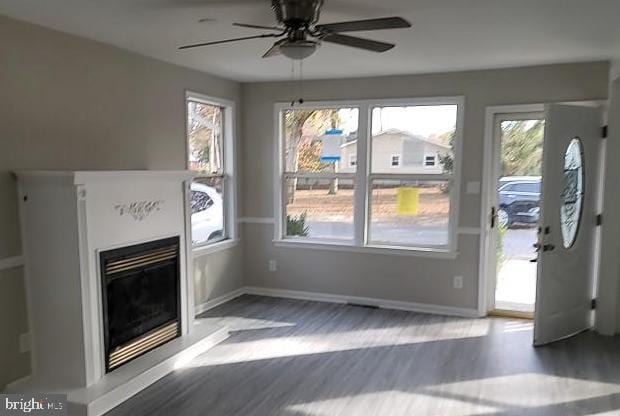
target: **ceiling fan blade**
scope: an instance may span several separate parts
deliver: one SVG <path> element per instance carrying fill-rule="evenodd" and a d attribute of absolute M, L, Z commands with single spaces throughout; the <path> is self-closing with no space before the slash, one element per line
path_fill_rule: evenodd
<path fill-rule="evenodd" d="M 264 26 L 251 24 L 239 23 L 233 23 L 234 26 L 250 28 L 255 29 L 271 30 L 280 32 L 285 31 L 285 29 L 273 26 Z"/>
<path fill-rule="evenodd" d="M 384 52 L 391 49 L 395 46 L 394 44 L 345 35 L 337 34 L 328 34 L 320 38 L 323 41 L 342 45 L 377 52 Z"/>
<path fill-rule="evenodd" d="M 357 31 L 365 31 L 389 29 L 406 28 L 412 27 L 410 23 L 401 17 L 389 17 L 385 18 L 382 18 L 363 20 L 315 25 L 318 30 L 330 33 L 350 32 Z"/>
<path fill-rule="evenodd" d="M 193 48 L 220 44 L 239 41 L 253 39 L 272 37 L 278 37 L 281 35 L 275 34 L 259 34 L 261 35 L 250 36 L 230 39 L 214 41 L 187 45 L 182 46 L 177 49 L 181 50 Z"/>
<path fill-rule="evenodd" d="M 262 58 L 267 58 L 279 55 L 281 54 L 280 46 L 280 42 L 275 42 L 262 56 Z"/>
<path fill-rule="evenodd" d="M 175 8 L 214 8 L 236 6 L 262 6 L 261 2 L 257 2 L 256 0 L 149 0 L 151 4 L 158 5 L 162 7 Z"/>

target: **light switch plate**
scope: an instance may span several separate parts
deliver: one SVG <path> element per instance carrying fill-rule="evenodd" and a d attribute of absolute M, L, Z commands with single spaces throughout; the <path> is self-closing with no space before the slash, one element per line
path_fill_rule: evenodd
<path fill-rule="evenodd" d="M 463 289 L 463 276 L 454 276 L 453 281 L 453 287 L 456 289 Z"/>

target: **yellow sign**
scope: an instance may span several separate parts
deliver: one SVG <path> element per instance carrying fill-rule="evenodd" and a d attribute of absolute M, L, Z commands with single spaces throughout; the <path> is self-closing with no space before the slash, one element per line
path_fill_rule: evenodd
<path fill-rule="evenodd" d="M 403 215 L 416 216 L 419 212 L 419 189 L 411 187 L 402 187 L 397 189 L 397 215 Z"/>

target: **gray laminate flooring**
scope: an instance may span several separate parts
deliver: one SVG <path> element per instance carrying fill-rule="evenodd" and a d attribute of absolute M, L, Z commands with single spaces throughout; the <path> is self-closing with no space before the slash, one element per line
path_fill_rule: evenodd
<path fill-rule="evenodd" d="M 542 348 L 532 348 L 532 323 L 527 321 L 504 319 L 469 319 L 305 301 L 252 296 L 243 296 L 205 313 L 201 318 L 227 325 L 231 332 L 230 338 L 112 410 L 108 415 L 190 416 L 251 415 L 321 416 L 343 415 L 454 416 L 518 416 L 620 415 L 620 338 L 584 333 L 574 338 Z"/>

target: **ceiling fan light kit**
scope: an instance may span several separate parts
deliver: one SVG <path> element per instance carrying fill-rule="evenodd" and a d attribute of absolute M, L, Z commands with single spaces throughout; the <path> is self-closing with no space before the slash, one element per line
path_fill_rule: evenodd
<path fill-rule="evenodd" d="M 250 24 L 237 23 L 233 25 L 254 29 L 268 30 L 273 33 L 264 33 L 259 35 L 186 45 L 178 49 L 187 49 L 245 40 L 270 37 L 275 38 L 282 38 L 275 42 L 272 46 L 262 57 L 267 58 L 278 55 L 282 55 L 294 60 L 302 60 L 312 55 L 322 42 L 327 42 L 379 53 L 392 49 L 394 44 L 341 34 L 348 32 L 406 28 L 412 27 L 410 23 L 401 17 L 392 17 L 323 24 L 318 24 L 320 13 L 324 0 L 272 0 L 271 8 L 274 12 L 278 26 L 266 26 Z"/>
<path fill-rule="evenodd" d="M 288 58 L 295 60 L 302 60 L 308 57 L 313 54 L 320 44 L 316 41 L 302 40 L 297 41 L 293 40 L 279 45 L 279 50 L 281 54 Z"/>

